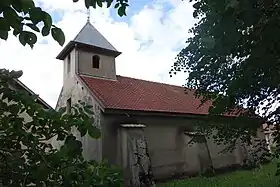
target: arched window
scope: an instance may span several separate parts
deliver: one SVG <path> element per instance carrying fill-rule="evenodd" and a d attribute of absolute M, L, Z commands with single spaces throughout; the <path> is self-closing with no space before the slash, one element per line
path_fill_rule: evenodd
<path fill-rule="evenodd" d="M 94 55 L 93 57 L 92 55 L 92 68 L 94 68 L 99 69 L 100 57 L 98 55 Z"/>

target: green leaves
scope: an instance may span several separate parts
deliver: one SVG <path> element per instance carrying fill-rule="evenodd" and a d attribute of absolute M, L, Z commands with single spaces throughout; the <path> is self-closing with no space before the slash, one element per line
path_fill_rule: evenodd
<path fill-rule="evenodd" d="M 213 37 L 209 36 L 204 36 L 206 37 L 202 37 L 201 40 L 201 45 L 205 48 L 210 49 L 214 47 L 215 45 L 215 39 Z"/>
<path fill-rule="evenodd" d="M 96 0 L 97 5 L 100 7 L 102 7 L 103 0 Z"/>
<path fill-rule="evenodd" d="M 10 8 L 7 8 L 3 13 L 4 19 L 6 19 L 9 24 L 13 27 L 17 27 L 18 24 L 20 24 L 20 18 L 17 14 L 14 9 Z"/>
<path fill-rule="evenodd" d="M 0 91 L 2 98 L 0 101 L 0 154 L 0 171 L 6 171 L 1 173 L 1 184 L 4 186 L 28 186 L 31 184 L 38 186 L 89 186 L 121 186 L 122 181 L 119 171 L 107 164 L 101 163 L 94 161 L 85 161 L 82 154 L 83 150 L 81 141 L 71 133 L 73 129 L 80 129 L 84 136 L 88 131 L 89 136 L 83 138 L 100 137 L 100 131 L 93 125 L 93 115 L 91 115 L 92 106 L 87 105 L 83 102 L 79 102 L 75 107 L 75 112 L 65 115 L 61 112 L 54 111 L 53 109 L 43 109 L 41 104 L 36 103 L 35 99 L 38 96 L 32 96 L 24 90 L 17 89 L 15 79 L 20 78 L 22 71 L 9 71 L 4 69 L 0 69 Z M 56 143 L 55 138 L 64 144 L 57 150 L 50 142 Z M 27 33 L 24 32 L 19 35 L 24 38 Z M 27 112 L 23 115 L 18 114 L 23 112 Z M 28 121 L 24 118 L 27 117 Z"/>
<path fill-rule="evenodd" d="M 50 27 L 52 26 L 52 20 L 51 16 L 47 13 L 43 11 L 42 14 L 42 21 L 43 21 L 45 26 Z"/>
<path fill-rule="evenodd" d="M 13 1 L 1 2 L 0 9 L 3 13 L 3 17 L 0 17 L 0 26 L 1 24 L 0 33 L 0 38 L 6 40 L 8 39 L 8 32 L 12 27 L 14 36 L 19 36 L 19 40 L 21 44 L 25 46 L 27 44 L 32 48 L 37 41 L 37 37 L 33 31 L 40 32 L 40 30 L 37 25 L 41 22 L 43 23 L 43 27 L 41 32 L 42 36 L 46 36 L 50 34 L 50 30 L 55 27 L 56 32 L 55 36 L 59 44 L 62 46 L 65 40 L 63 32 L 53 25 L 52 24 L 52 19 L 50 15 L 39 7 L 35 7 L 33 0 L 11 0 Z M 28 31 L 24 29 L 24 25 L 32 29 L 32 31 Z"/>
<path fill-rule="evenodd" d="M 63 31 L 59 28 L 55 27 L 51 29 L 51 33 L 53 38 L 62 46 L 63 45 L 65 41 L 65 37 Z"/>
<path fill-rule="evenodd" d="M 120 3 L 116 3 L 114 7 L 116 10 L 120 5 Z"/>
<path fill-rule="evenodd" d="M 19 40 L 22 45 L 25 46 L 27 42 L 26 41 L 25 34 L 24 33 L 19 35 Z"/>
<path fill-rule="evenodd" d="M 43 14 L 44 16 L 42 9 L 39 7 L 33 7 L 35 8 L 31 8 L 29 11 L 30 18 L 33 24 L 37 25 L 39 22 L 43 20 Z"/>
<path fill-rule="evenodd" d="M 22 9 L 24 13 L 28 13 L 28 11 L 30 8 L 34 8 L 35 6 L 34 2 L 32 1 L 34 0 L 24 0 L 20 1 L 22 2 Z"/>
<path fill-rule="evenodd" d="M 84 0 L 85 6 L 87 8 L 91 7 L 96 8 L 97 6 L 99 7 L 103 7 L 103 4 L 106 3 L 106 7 L 108 8 L 111 7 L 114 1 L 114 0 Z M 115 0 L 115 3 L 113 7 L 118 10 L 117 11 L 117 12 L 120 17 L 125 16 L 126 16 L 126 10 L 129 5 L 128 2 L 128 0 Z M 78 2 L 80 0 L 73 0 L 74 3 Z"/>
<path fill-rule="evenodd" d="M 61 149 L 63 150 L 61 151 L 65 151 L 67 155 L 71 157 L 75 157 L 75 155 L 81 155 L 82 151 L 82 143 L 80 141 L 76 140 L 76 137 L 72 135 L 69 135 L 65 140 L 65 142 Z"/>
<path fill-rule="evenodd" d="M 193 6 L 195 9 L 199 9 L 200 5 L 201 7 L 201 2 L 196 2 Z"/>
<path fill-rule="evenodd" d="M 0 30 L 0 38 L 6 40 L 8 37 L 8 31 Z"/>
<path fill-rule="evenodd" d="M 107 8 L 109 8 L 112 4 L 113 0 L 107 0 Z"/>
<path fill-rule="evenodd" d="M 120 6 L 118 10 L 118 15 L 122 17 L 122 16 L 126 16 L 126 6 Z"/>
<path fill-rule="evenodd" d="M 125 0 L 120 0 L 115 6 L 115 9 L 117 6 L 118 10 L 118 15 L 122 17 L 122 16 L 126 16 L 126 9 L 129 5 L 127 2 L 129 1 Z M 118 4 L 119 2 L 119 5 L 116 5 Z"/>
<path fill-rule="evenodd" d="M 27 44 L 32 48 L 37 41 L 37 36 L 32 32 L 40 32 L 38 25 L 40 23 L 44 23 L 41 32 L 42 36 L 47 36 L 51 33 L 52 37 L 62 46 L 65 41 L 65 37 L 63 31 L 59 28 L 53 25 L 51 15 L 44 11 L 39 7 L 35 5 L 33 0 L 16 0 L 6 1 L 2 0 L 0 4 L 0 12 L 3 13 L 3 17 L 0 17 L 0 26 L 1 24 L 0 33 L 0 38 L 4 40 L 8 40 L 8 32 L 12 29 L 14 37 L 19 35 L 19 40 L 21 44 L 25 46 Z M 122 17 L 126 15 L 126 9 L 129 5 L 128 4 L 128 0 L 115 0 L 115 4 L 113 5 L 114 0 L 84 0 L 85 6 L 87 8 L 92 7 L 94 8 L 99 7 L 103 7 L 103 4 L 106 4 L 107 9 L 112 6 L 117 10 L 118 15 Z M 26 31 L 24 25 L 32 29 L 32 31 Z M 73 0 L 74 3 L 80 0 Z"/>
<path fill-rule="evenodd" d="M 101 134 L 100 130 L 97 128 L 93 126 L 89 126 L 91 127 L 88 127 L 88 132 L 90 136 L 91 137 L 95 139 L 96 139 L 100 138 Z"/>
<path fill-rule="evenodd" d="M 40 32 L 40 30 L 37 26 L 33 24 L 27 23 L 26 25 L 31 28 L 31 29 L 35 31 Z"/>
<path fill-rule="evenodd" d="M 238 137 L 241 142 L 248 142 L 264 121 L 276 124 L 280 124 L 280 107 L 273 107 L 279 104 L 280 98 L 279 74 L 280 64 L 280 45 L 274 45 L 280 43 L 280 28 L 278 25 L 280 17 L 280 5 L 276 3 L 263 3 L 260 1 L 241 1 L 231 0 L 213 1 L 199 0 L 194 2 L 194 17 L 201 18 L 195 26 L 189 30 L 192 36 L 187 40 L 187 45 L 178 55 L 176 61 L 172 67 L 171 73 L 174 74 L 178 71 L 185 71 L 189 73 L 185 87 L 196 89 L 197 96 L 202 96 L 202 101 L 209 101 L 214 105 L 209 109 L 210 115 L 220 115 L 229 114 L 234 116 L 241 121 L 233 127 L 224 125 L 228 123 L 228 119 L 220 126 L 210 127 L 218 129 L 218 134 L 216 137 L 220 142 L 234 144 Z M 275 139 L 280 143 L 279 127 L 276 131 Z M 257 119 L 262 118 L 263 121 L 254 121 L 252 118 Z M 251 118 L 252 122 L 243 119 Z M 276 151 L 279 157 L 280 152 Z"/>
<path fill-rule="evenodd" d="M 84 0 L 85 4 L 85 6 L 87 9 L 92 5 L 93 7 L 92 1 L 90 0 Z M 78 2 L 78 0 L 76 1 L 77 2 Z M 74 2 L 75 2 L 75 1 L 74 1 Z"/>
<path fill-rule="evenodd" d="M 37 37 L 34 33 L 27 31 L 22 31 L 19 36 L 19 40 L 20 42 L 24 47 L 27 44 L 29 44 L 32 49 L 34 45 L 37 41 Z"/>
<path fill-rule="evenodd" d="M 5 19 L 2 17 L 0 17 L 0 23 L 1 25 L 0 30 L 5 31 L 9 31 L 10 30 L 10 26 L 7 19 Z"/>
<path fill-rule="evenodd" d="M 50 31 L 50 27 L 46 26 L 45 25 L 42 29 L 42 36 L 46 36 L 49 35 Z"/>

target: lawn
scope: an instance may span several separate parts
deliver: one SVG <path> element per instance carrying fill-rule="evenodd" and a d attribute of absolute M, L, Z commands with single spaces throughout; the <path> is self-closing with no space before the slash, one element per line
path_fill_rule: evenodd
<path fill-rule="evenodd" d="M 261 169 L 257 169 L 250 171 L 238 171 L 226 174 L 219 175 L 214 177 L 198 177 L 175 181 L 163 184 L 158 184 L 157 187 L 277 187 L 280 183 L 279 177 L 275 176 L 276 169 L 276 165 L 275 163 L 273 164 L 263 165 Z"/>

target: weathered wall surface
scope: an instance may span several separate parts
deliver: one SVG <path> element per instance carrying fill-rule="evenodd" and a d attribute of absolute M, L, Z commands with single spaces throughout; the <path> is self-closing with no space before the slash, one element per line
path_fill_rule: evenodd
<path fill-rule="evenodd" d="M 193 174 L 209 167 L 212 163 L 215 168 L 227 167 L 233 164 L 240 164 L 241 154 L 238 150 L 231 153 L 223 154 L 218 153 L 224 148 L 215 144 L 214 144 L 212 140 L 207 140 L 207 146 L 202 143 L 189 144 L 191 137 L 185 134 L 184 131 L 192 130 L 195 120 L 171 117 L 158 117 L 138 116 L 140 117 L 133 116 L 136 118 L 138 123 L 146 125 L 144 131 L 148 144 L 148 148 L 152 164 L 153 175 L 154 174 L 156 178 L 162 178 L 169 177 L 174 174 L 179 174 L 184 173 L 189 174 Z M 117 157 L 112 157 L 112 155 L 118 155 L 118 137 L 115 135 L 117 130 L 113 131 L 109 131 L 108 134 L 111 137 L 103 141 L 109 146 L 107 148 L 105 145 L 103 150 L 104 156 L 114 163 L 118 163 Z M 105 115 L 105 124 L 107 129 L 117 129 L 118 125 L 115 121 L 118 117 L 117 115 L 111 116 Z"/>
<path fill-rule="evenodd" d="M 110 123 L 109 121 L 110 124 L 108 124 L 108 118 L 107 120 L 106 116 L 103 116 L 103 120 L 102 125 L 103 133 L 102 138 L 103 142 L 102 147 L 102 151 L 103 159 L 106 159 L 110 161 L 110 163 L 114 164 L 118 164 L 118 160 L 119 158 L 117 157 L 118 151 L 118 141 L 117 143 L 119 133 L 118 124 L 114 123 L 115 119 L 109 119 Z"/>
<path fill-rule="evenodd" d="M 182 135 L 177 129 L 177 128 L 171 125 L 166 125 L 158 126 L 148 125 L 145 123 L 148 126 L 144 129 L 148 144 L 148 147 L 150 154 L 152 162 L 153 171 L 155 175 L 163 175 L 166 173 L 174 173 L 179 170 L 182 170 L 185 164 L 181 149 L 183 148 L 182 141 Z"/>
<path fill-rule="evenodd" d="M 67 84 L 66 83 L 67 87 L 64 87 L 59 97 L 57 105 L 57 109 L 61 108 L 66 106 L 66 102 L 70 97 L 72 105 L 76 103 L 80 100 L 85 102 L 93 106 L 93 111 L 94 109 L 95 117 L 94 115 L 95 120 L 93 125 L 98 126 L 96 127 L 101 128 L 101 118 L 102 120 L 101 113 L 100 104 L 93 98 L 84 86 L 85 85 L 81 84 L 79 80 L 75 77 L 75 76 L 70 79 L 67 80 L 71 83 Z M 83 154 L 86 159 L 90 159 L 101 160 L 102 156 L 102 139 L 97 139 L 99 140 L 92 139 L 89 135 L 85 135 L 85 137 L 80 138 L 80 135 L 77 130 L 73 129 L 73 132 L 76 136 L 78 138 L 82 141 L 84 150 Z M 53 142 L 56 143 L 57 145 L 57 142 Z"/>
<path fill-rule="evenodd" d="M 107 56 L 94 53 L 90 52 L 83 51 L 79 50 L 78 53 L 78 58 L 79 62 L 81 62 L 78 66 L 78 71 L 82 74 L 111 79 L 116 79 L 115 59 L 114 57 Z M 92 67 L 92 56 L 95 56 L 93 55 L 98 55 L 100 58 L 99 70 Z"/>
<path fill-rule="evenodd" d="M 98 126 L 101 130 L 102 136 L 100 140 L 94 140 L 87 136 L 81 139 L 83 143 L 84 149 L 84 154 L 85 158 L 92 159 L 96 159 L 100 160 L 102 157 L 102 145 L 111 145 L 104 142 L 103 144 L 104 138 L 102 137 L 106 137 L 106 139 L 111 139 L 107 132 L 116 136 L 117 133 L 113 133 L 114 129 L 109 128 L 101 126 L 103 117 L 101 113 L 101 105 L 84 86 L 77 77 L 76 73 L 87 75 L 106 78 L 111 79 L 116 79 L 115 58 L 76 49 L 74 49 L 69 53 L 70 59 L 70 63 L 68 57 L 65 58 L 63 62 L 64 63 L 63 74 L 63 89 L 58 99 L 57 108 L 61 107 L 66 106 L 66 101 L 71 97 L 71 103 L 74 104 L 78 102 L 78 100 L 84 101 L 94 107 L 95 117 L 95 121 L 94 125 Z M 99 70 L 92 67 L 92 55 L 98 55 L 100 58 Z M 80 134 L 74 130 L 78 138 Z M 56 144 L 59 146 L 58 142 L 53 142 Z"/>
<path fill-rule="evenodd" d="M 67 90 L 71 88 L 75 83 L 75 74 L 77 67 L 77 50 L 75 49 L 71 51 L 67 57 L 63 60 L 63 86 L 65 90 Z M 70 57 L 70 62 L 67 60 L 69 60 L 68 56 Z M 69 69 L 69 73 L 68 71 Z"/>
<path fill-rule="evenodd" d="M 244 160 L 239 158 L 244 156 L 242 154 L 242 153 L 240 150 L 240 146 L 239 144 L 235 150 L 231 152 L 227 152 L 222 154 L 221 153 L 227 146 L 223 144 L 219 145 L 216 144 L 212 138 L 208 138 L 210 139 L 207 139 L 207 143 L 214 168 L 222 168 L 226 167 L 230 165 L 238 164 L 242 164 L 242 160 Z"/>
<path fill-rule="evenodd" d="M 199 155 L 201 148 L 204 145 L 200 145 L 196 143 L 192 144 L 189 144 L 189 143 L 192 139 L 192 137 L 191 137 L 186 134 L 182 134 L 184 142 L 184 143 L 181 150 L 184 163 L 184 169 L 183 171 L 190 174 L 199 172 L 202 168 L 203 166 L 201 163 L 201 161 Z M 204 153 L 206 157 L 205 151 L 202 150 L 202 153 Z"/>
<path fill-rule="evenodd" d="M 149 153 L 147 147 L 147 143 L 143 129 L 144 125 L 134 124 L 123 124 L 119 129 L 120 135 L 118 141 L 120 153 L 119 151 L 118 156 L 120 159 L 120 165 L 123 170 L 123 175 L 125 183 L 125 186 L 141 186 L 150 187 L 155 185 L 154 180 L 151 168 L 152 168 Z"/>
<path fill-rule="evenodd" d="M 267 146 L 267 142 L 265 137 L 265 133 L 263 128 L 259 128 L 257 132 L 255 137 L 254 135 L 252 138 L 252 145 L 248 146 L 247 147 L 247 148 L 249 152 L 250 156 L 252 156 L 252 152 L 254 154 L 260 158 L 265 152 L 265 150 L 264 149 L 260 149 L 260 147 L 266 146 L 264 147 L 268 150 L 267 151 L 269 150 Z"/>

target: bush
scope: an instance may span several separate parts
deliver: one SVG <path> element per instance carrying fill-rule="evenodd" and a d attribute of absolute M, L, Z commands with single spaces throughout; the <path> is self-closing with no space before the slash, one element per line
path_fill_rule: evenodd
<path fill-rule="evenodd" d="M 88 187 L 93 186 L 105 187 L 114 186 L 121 186 L 122 182 L 119 171 L 106 163 L 98 163 L 94 161 L 85 161 L 82 155 L 82 144 L 71 132 L 72 127 L 78 129 L 82 137 L 87 134 L 96 139 L 100 137 L 100 130 L 93 125 L 93 117 L 92 106 L 80 102 L 72 107 L 70 114 L 65 112 L 65 108 L 59 111 L 51 109 L 44 109 L 41 105 L 36 103 L 36 97 L 28 95 L 27 93 L 12 89 L 10 86 L 16 84 L 15 80 L 19 78 L 23 73 L 5 70 L 0 70 L 0 146 L 0 185 L 9 186 L 49 186 L 53 187 L 60 186 L 65 186 L 69 187 L 80 186 Z M 59 149 L 55 149 L 51 143 L 52 138 L 65 143 Z"/>

